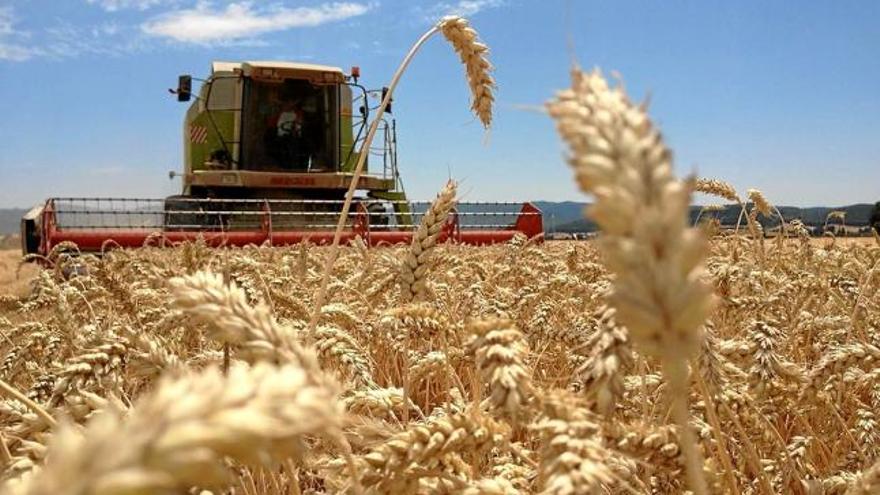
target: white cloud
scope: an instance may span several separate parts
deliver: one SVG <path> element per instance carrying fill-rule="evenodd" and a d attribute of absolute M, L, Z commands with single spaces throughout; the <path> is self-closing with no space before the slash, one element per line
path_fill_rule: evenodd
<path fill-rule="evenodd" d="M 173 1 L 174 0 L 86 0 L 90 4 L 97 5 L 106 11 L 111 12 L 128 9 L 134 9 L 143 11 L 155 6 Z"/>
<path fill-rule="evenodd" d="M 259 35 L 280 30 L 314 26 L 359 16 L 374 8 L 375 3 L 337 2 L 329 2 L 307 7 L 287 7 L 282 4 L 231 0 L 213 2 L 202 0 L 186 0 L 190 8 L 178 8 L 157 16 L 140 16 L 142 20 L 134 24 L 120 23 L 107 15 L 97 23 L 81 24 L 57 18 L 51 24 L 41 26 L 32 32 L 20 28 L 19 19 L 13 6 L 0 5 L 0 62 L 19 62 L 37 58 L 70 58 L 86 55 L 117 56 L 150 49 L 153 38 L 167 38 L 186 43 L 222 45 L 267 46 Z M 185 0 L 85 0 L 107 11 L 122 9 L 135 9 L 144 10 L 160 5 L 181 5 Z"/>
<path fill-rule="evenodd" d="M 87 54 L 106 56 L 116 56 L 136 51 L 144 48 L 143 40 L 137 36 L 137 32 L 133 26 L 123 27 L 112 23 L 108 23 L 92 26 L 78 26 L 68 22 L 60 21 L 55 25 L 44 29 L 45 41 L 41 49 L 41 55 L 59 58 L 69 58 Z"/>
<path fill-rule="evenodd" d="M 265 33 L 303 27 L 311 27 L 355 17 L 365 13 L 373 7 L 369 4 L 342 2 L 324 4 L 312 7 L 300 7 L 290 8 L 275 5 L 267 8 L 254 8 L 251 2 L 236 2 L 226 5 L 225 9 L 214 9 L 209 2 L 199 2 L 195 8 L 172 11 L 149 20 L 142 25 L 142 30 L 149 35 L 170 38 L 176 41 L 201 44 L 253 38 Z"/>
<path fill-rule="evenodd" d="M 505 0 L 460 0 L 453 3 L 445 2 L 441 2 L 426 10 L 426 12 L 432 19 L 439 16 L 453 14 L 463 16 L 472 16 L 484 10 L 499 7 L 505 4 Z"/>
<path fill-rule="evenodd" d="M 10 35 L 14 33 L 14 14 L 11 6 L 2 6 L 0 9 L 0 36 L 5 36 Z"/>
<path fill-rule="evenodd" d="M 65 20 L 58 20 L 52 25 L 43 27 L 34 33 L 18 29 L 16 16 L 12 8 L 0 6 L 0 61 L 21 62 L 39 57 L 52 58 L 69 58 L 87 54 L 110 56 L 119 55 L 144 48 L 143 37 L 134 26 L 123 26 L 110 22 L 93 25 L 77 25 Z"/>
<path fill-rule="evenodd" d="M 22 61 L 27 60 L 40 53 L 39 49 L 27 44 L 28 33 L 15 29 L 16 18 L 12 6 L 0 6 L 0 60 L 13 61 Z"/>
<path fill-rule="evenodd" d="M 8 43 L 4 41 L 0 41 L 0 60 L 3 60 L 15 62 L 19 62 L 27 60 L 41 53 L 39 50 L 23 45 Z"/>
<path fill-rule="evenodd" d="M 90 31 L 92 36 L 96 38 L 99 37 L 111 37 L 116 35 L 120 33 L 121 27 L 117 24 L 112 22 L 108 22 L 97 26 L 92 27 Z"/>

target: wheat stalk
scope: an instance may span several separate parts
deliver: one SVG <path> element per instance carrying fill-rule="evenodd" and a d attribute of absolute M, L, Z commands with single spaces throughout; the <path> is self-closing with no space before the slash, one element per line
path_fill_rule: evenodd
<path fill-rule="evenodd" d="M 402 290 L 402 303 L 425 300 L 426 290 L 428 262 L 443 228 L 447 222 L 447 218 L 454 207 L 457 187 L 456 183 L 450 180 L 439 193 L 423 217 L 418 228 L 415 232 L 409 249 L 402 263 L 400 282 Z"/>
<path fill-rule="evenodd" d="M 461 55 L 466 67 L 473 98 L 472 107 L 486 127 L 491 121 L 492 96 L 491 89 L 494 83 L 488 73 L 491 67 L 485 57 L 487 50 L 486 46 L 477 42 L 476 32 L 467 26 L 467 21 L 462 18 L 445 17 L 421 36 L 411 48 L 392 77 L 385 95 L 376 111 L 376 115 L 365 137 L 361 150 L 369 150 L 376 131 L 383 120 L 383 115 L 404 72 L 421 47 L 437 32 L 447 28 L 454 36 L 450 40 Z M 319 319 L 320 311 L 326 300 L 330 277 L 338 255 L 339 244 L 341 237 L 368 153 L 362 151 L 358 157 L 339 217 L 330 249 L 327 255 L 319 289 L 307 328 L 309 334 L 314 331 Z"/>
<path fill-rule="evenodd" d="M 572 72 L 572 88 L 561 92 L 548 105 L 549 114 L 556 119 L 558 131 L 571 150 L 570 162 L 582 191 L 594 194 L 596 201 L 588 212 L 604 233 L 601 245 L 609 266 L 618 276 L 610 300 L 618 312 L 618 319 L 627 327 L 634 342 L 646 352 L 661 359 L 671 387 L 674 416 L 685 431 L 684 445 L 691 488 L 698 495 L 708 493 L 702 474 L 702 461 L 687 423 L 687 361 L 700 349 L 701 329 L 713 306 L 712 292 L 700 278 L 702 261 L 705 255 L 705 240 L 698 231 L 686 227 L 692 184 L 679 182 L 672 176 L 671 155 L 642 107 L 631 104 L 621 87 L 611 88 L 598 71 L 587 74 L 575 68 Z"/>

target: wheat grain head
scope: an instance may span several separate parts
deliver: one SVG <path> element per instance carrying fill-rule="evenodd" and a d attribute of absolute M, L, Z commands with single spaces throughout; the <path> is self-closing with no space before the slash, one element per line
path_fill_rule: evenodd
<path fill-rule="evenodd" d="M 463 17 L 453 16 L 446 16 L 438 23 L 443 34 L 458 54 L 466 69 L 466 74 L 472 97 L 471 108 L 484 127 L 488 128 L 491 124 L 494 98 L 493 93 L 495 82 L 490 73 L 494 69 L 488 59 L 489 48 L 479 40 L 478 34 L 470 25 L 469 21 Z"/>

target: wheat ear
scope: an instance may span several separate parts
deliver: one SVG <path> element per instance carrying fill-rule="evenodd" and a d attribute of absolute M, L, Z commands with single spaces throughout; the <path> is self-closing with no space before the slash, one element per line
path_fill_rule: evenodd
<path fill-rule="evenodd" d="M 570 161 L 581 189 L 594 195 L 596 200 L 588 212 L 604 233 L 600 246 L 609 267 L 617 276 L 609 301 L 617 310 L 617 319 L 629 329 L 632 340 L 646 352 L 661 359 L 673 399 L 673 415 L 683 430 L 683 449 L 686 456 L 690 487 L 698 495 L 708 493 L 702 470 L 702 462 L 693 433 L 688 425 L 688 359 L 699 352 L 702 336 L 701 329 L 714 304 L 710 287 L 700 279 L 707 241 L 698 230 L 687 228 L 687 218 L 693 182 L 682 182 L 673 177 L 671 154 L 642 106 L 631 104 L 622 87 L 610 87 L 599 71 L 585 73 L 575 68 L 572 73 L 572 88 L 560 92 L 548 106 L 549 114 L 556 119 L 558 132 L 571 148 Z"/>
<path fill-rule="evenodd" d="M 475 356 L 476 366 L 484 382 L 489 383 L 489 407 L 501 416 L 515 419 L 521 416 L 524 408 L 534 392 L 531 376 L 525 362 L 528 349 L 522 334 L 511 321 L 500 319 L 473 322 L 468 325 L 468 330 L 474 337 L 469 346 L 470 352 Z"/>
<path fill-rule="evenodd" d="M 880 492 L 880 462 L 876 462 L 874 465 L 864 470 L 852 484 L 845 493 L 848 495 L 875 495 Z"/>
<path fill-rule="evenodd" d="M 457 184 L 451 180 L 446 184 L 423 217 L 418 228 L 414 234 L 410 247 L 402 264 L 400 275 L 401 295 L 403 302 L 421 301 L 425 298 L 427 277 L 428 261 L 450 212 L 454 209 Z M 409 377 L 410 369 L 409 355 L 410 345 L 410 330 L 407 328 L 405 337 L 404 402 L 409 403 L 410 383 Z M 409 409 L 404 410 L 404 421 L 409 421 Z"/>
<path fill-rule="evenodd" d="M 142 400 L 126 415 L 115 409 L 104 411 L 89 422 L 81 435 L 73 425 L 65 424 L 53 437 L 44 468 L 27 482 L 28 489 L 21 492 L 33 495 L 61 495 L 135 493 L 182 493 L 191 486 L 220 487 L 229 482 L 229 472 L 224 462 L 225 457 L 253 465 L 300 457 L 308 451 L 304 435 L 325 434 L 337 439 L 341 438 L 342 413 L 330 390 L 310 384 L 308 374 L 300 367 L 291 365 L 279 367 L 260 362 L 255 367 L 234 366 L 225 377 L 217 368 L 210 368 L 196 375 L 171 380 L 163 379 L 154 392 Z"/>
<path fill-rule="evenodd" d="M 494 100 L 493 91 L 496 83 L 490 74 L 493 68 L 487 57 L 489 51 L 489 47 L 479 41 L 478 33 L 471 26 L 467 19 L 456 16 L 447 16 L 440 21 L 439 25 L 443 34 L 458 54 L 466 69 L 466 75 L 472 96 L 471 107 L 474 113 L 479 119 L 485 128 L 490 127 Z"/>
<path fill-rule="evenodd" d="M 755 209 L 765 217 L 769 219 L 774 212 L 779 217 L 781 228 L 781 234 L 780 239 L 785 235 L 787 231 L 785 219 L 784 217 L 777 207 L 771 203 L 761 191 L 757 189 L 748 189 L 748 196 L 754 205 Z"/>
<path fill-rule="evenodd" d="M 374 448 L 360 459 L 364 487 L 379 493 L 414 493 L 420 476 L 429 475 L 432 471 L 440 466 L 444 458 L 455 453 L 467 453 L 476 459 L 501 442 L 502 426 L 489 418 L 471 411 L 433 419 L 426 424 L 413 425 L 409 428 L 391 437 L 384 443 Z"/>
<path fill-rule="evenodd" d="M 722 198 L 739 205 L 741 209 L 736 228 L 736 233 L 738 231 L 741 219 L 745 216 L 750 233 L 757 238 L 756 222 L 753 221 L 751 217 L 746 214 L 746 206 L 741 199 L 732 185 L 724 181 L 717 179 L 709 179 L 699 178 L 694 183 L 693 190 L 697 192 Z"/>
<path fill-rule="evenodd" d="M 633 359 L 628 334 L 625 328 L 618 326 L 615 321 L 615 310 L 611 308 L 600 308 L 596 317 L 597 328 L 595 333 L 591 336 L 587 346 L 591 349 L 588 358 L 579 367 L 577 372 L 586 392 L 595 402 L 596 410 L 609 417 L 613 414 L 617 401 L 625 394 L 624 378 L 628 369 L 633 368 Z"/>
<path fill-rule="evenodd" d="M 243 357 L 249 361 L 269 360 L 278 363 L 293 362 L 304 368 L 314 377 L 322 376 L 322 372 L 314 352 L 307 352 L 297 341 L 292 329 L 277 323 L 270 313 L 269 308 L 262 304 L 251 306 L 245 293 L 233 284 L 225 284 L 221 275 L 208 272 L 199 272 L 192 275 L 174 278 L 169 281 L 175 306 L 196 320 L 207 324 L 213 339 L 236 346 Z"/>
<path fill-rule="evenodd" d="M 418 228 L 414 234 L 410 247 L 402 263 L 401 276 L 402 296 L 403 302 L 421 301 L 425 298 L 426 290 L 426 276 L 428 267 L 427 263 L 450 213 L 455 205 L 456 183 L 450 180 L 440 192 L 423 217 Z"/>
<path fill-rule="evenodd" d="M 539 469 L 539 481 L 543 488 L 541 493 L 549 495 L 605 493 L 616 482 L 615 477 L 610 467 L 612 454 L 602 445 L 598 422 L 592 419 L 589 411 L 572 397 L 561 391 L 553 391 L 544 396 L 542 404 L 542 416 L 529 428 L 540 435 L 542 440 L 541 463 Z"/>
<path fill-rule="evenodd" d="M 722 198 L 734 203 L 741 204 L 741 200 L 733 186 L 724 181 L 716 179 L 708 179 L 700 178 L 695 181 L 694 187 L 694 191 Z"/>
<path fill-rule="evenodd" d="M 772 206 L 761 191 L 757 189 L 748 189 L 748 196 L 750 200 L 759 213 L 760 213 L 765 217 L 769 218 L 772 213 Z"/>
<path fill-rule="evenodd" d="M 0 379 L 0 394 L 19 401 L 25 405 L 43 420 L 48 426 L 55 426 L 57 421 L 47 412 L 45 410 L 14 387 Z"/>

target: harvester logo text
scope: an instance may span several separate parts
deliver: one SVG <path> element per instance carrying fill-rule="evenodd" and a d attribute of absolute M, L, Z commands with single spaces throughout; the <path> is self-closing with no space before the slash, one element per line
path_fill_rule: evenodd
<path fill-rule="evenodd" d="M 276 176 L 272 176 L 269 181 L 270 185 L 277 186 L 304 186 L 315 185 L 316 183 L 315 178 L 301 177 Z"/>

